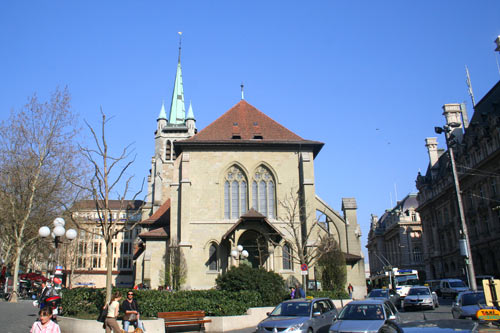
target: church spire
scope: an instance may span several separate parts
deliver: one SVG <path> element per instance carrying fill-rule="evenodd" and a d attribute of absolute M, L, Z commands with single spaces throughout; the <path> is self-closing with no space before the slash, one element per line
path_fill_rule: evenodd
<path fill-rule="evenodd" d="M 181 39 L 179 41 L 179 55 L 177 68 L 171 105 L 169 119 L 169 124 L 176 125 L 180 125 L 185 123 L 185 108 L 183 88 L 182 74 L 181 61 L 180 57 L 181 53 Z M 181 38 L 182 32 L 179 32 L 180 38 Z"/>
<path fill-rule="evenodd" d="M 164 103 L 164 101 L 162 101 L 162 104 L 160 112 L 157 119 L 159 120 L 160 119 L 165 119 L 165 120 L 167 119 Z"/>

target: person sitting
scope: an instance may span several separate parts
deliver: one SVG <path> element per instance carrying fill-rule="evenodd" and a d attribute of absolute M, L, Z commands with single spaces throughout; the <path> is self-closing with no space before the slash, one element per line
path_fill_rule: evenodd
<path fill-rule="evenodd" d="M 131 323 L 136 329 L 139 328 L 145 331 L 143 324 L 139 318 L 140 316 L 138 303 L 134 298 L 134 292 L 130 290 L 127 294 L 127 298 L 122 302 L 121 307 L 121 311 L 125 313 L 123 320 L 123 328 L 125 332 L 128 332 L 128 329 Z"/>

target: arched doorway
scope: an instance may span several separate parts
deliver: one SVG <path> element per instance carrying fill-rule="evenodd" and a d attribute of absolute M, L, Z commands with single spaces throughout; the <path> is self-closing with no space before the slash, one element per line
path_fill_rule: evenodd
<path fill-rule="evenodd" d="M 265 237 L 260 233 L 256 231 L 252 230 L 248 230 L 243 233 L 240 237 L 238 241 L 238 245 L 242 245 L 249 255 L 247 259 L 254 268 L 263 267 L 269 256 L 267 241 Z"/>

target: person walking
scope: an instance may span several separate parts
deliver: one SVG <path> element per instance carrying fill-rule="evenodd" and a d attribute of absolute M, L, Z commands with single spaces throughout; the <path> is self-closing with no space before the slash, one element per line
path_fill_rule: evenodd
<path fill-rule="evenodd" d="M 39 312 L 39 320 L 35 321 L 31 328 L 30 333 L 61 333 L 59 325 L 51 320 L 52 316 L 52 311 L 51 307 L 43 307 Z"/>
<path fill-rule="evenodd" d="M 132 323 L 135 328 L 139 328 L 143 331 L 145 331 L 142 321 L 140 319 L 140 314 L 139 307 L 137 302 L 134 298 L 134 293 L 132 290 L 127 292 L 127 298 L 122 302 L 121 307 L 121 311 L 124 312 L 123 323 L 123 328 L 126 333 L 131 323 Z"/>
<path fill-rule="evenodd" d="M 347 289 L 349 294 L 349 298 L 351 298 L 352 300 L 353 292 L 354 289 L 351 283 L 350 282 Z"/>
<path fill-rule="evenodd" d="M 290 299 L 294 299 L 295 297 L 296 291 L 295 287 L 291 286 L 293 287 L 290 287 L 291 290 L 290 295 Z"/>
<path fill-rule="evenodd" d="M 120 333 L 124 332 L 120 328 L 117 321 L 118 314 L 119 312 L 121 295 L 120 292 L 114 292 L 111 298 L 111 302 L 104 307 L 104 309 L 107 305 L 107 316 L 104 323 L 104 326 L 106 333 L 111 333 L 111 331 L 114 333 Z"/>

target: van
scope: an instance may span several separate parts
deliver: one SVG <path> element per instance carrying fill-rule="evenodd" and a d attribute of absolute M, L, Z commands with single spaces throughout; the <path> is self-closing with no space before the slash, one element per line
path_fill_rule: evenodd
<path fill-rule="evenodd" d="M 458 279 L 441 279 L 440 282 L 439 287 L 435 290 L 439 297 L 440 296 L 444 298 L 448 297 L 455 298 L 460 292 L 469 290 L 469 289 L 462 280 Z"/>

